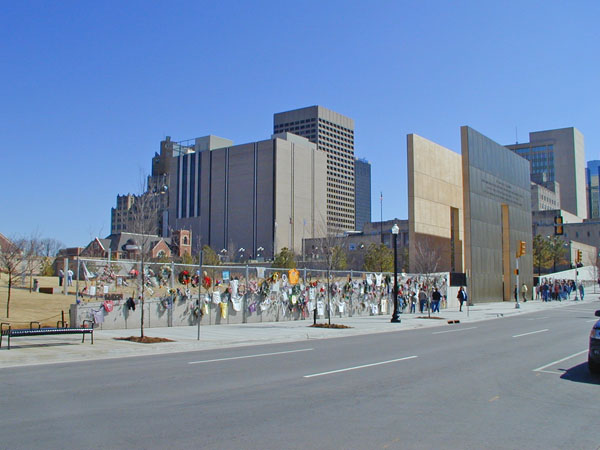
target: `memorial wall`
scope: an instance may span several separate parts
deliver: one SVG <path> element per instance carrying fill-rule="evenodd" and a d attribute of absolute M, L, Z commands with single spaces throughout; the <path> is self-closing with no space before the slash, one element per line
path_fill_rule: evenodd
<path fill-rule="evenodd" d="M 461 155 L 453 151 L 415 134 L 407 135 L 409 226 L 409 270 L 413 272 L 432 271 L 434 267 L 426 268 L 425 265 L 437 265 L 436 271 L 463 272 L 463 197 Z"/>
<path fill-rule="evenodd" d="M 485 302 L 514 299 L 512 295 L 515 283 L 516 253 L 519 241 L 526 241 L 527 253 L 520 258 L 520 283 L 525 282 L 531 291 L 533 277 L 532 268 L 532 237 L 530 191 L 530 173 L 528 161 L 469 127 L 463 126 L 461 130 L 461 140 L 463 184 L 465 236 L 465 267 L 469 282 L 469 291 L 472 302 Z"/>

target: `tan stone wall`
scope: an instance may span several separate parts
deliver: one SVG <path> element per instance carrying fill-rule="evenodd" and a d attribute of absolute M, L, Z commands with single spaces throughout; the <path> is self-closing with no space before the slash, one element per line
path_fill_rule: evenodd
<path fill-rule="evenodd" d="M 275 232 L 275 253 L 279 252 L 283 247 L 292 248 L 297 255 L 302 253 L 302 239 L 310 237 L 324 237 L 326 233 L 325 219 L 326 215 L 326 154 L 321 151 L 276 138 L 275 217 L 277 224 Z"/>
<path fill-rule="evenodd" d="M 461 155 L 415 134 L 409 134 L 407 138 L 409 215 L 409 259 L 410 271 L 414 270 L 417 263 L 415 259 L 417 245 L 433 246 L 439 250 L 441 258 L 439 271 L 463 271 L 463 242 L 464 236 L 462 172 Z M 454 224 L 455 235 L 454 256 L 454 267 L 451 267 L 451 249 L 452 207 L 459 211 Z"/>

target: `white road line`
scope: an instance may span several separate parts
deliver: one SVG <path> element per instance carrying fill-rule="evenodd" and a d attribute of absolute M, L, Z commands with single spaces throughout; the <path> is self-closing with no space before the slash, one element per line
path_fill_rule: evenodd
<path fill-rule="evenodd" d="M 547 319 L 550 317 L 542 317 L 538 318 L 532 318 L 526 319 L 530 321 L 539 320 Z"/>
<path fill-rule="evenodd" d="M 309 378 L 326 375 L 354 370 L 370 367 L 401 361 L 417 358 L 419 356 L 410 356 L 407 357 L 396 359 L 375 363 L 358 366 L 325 372 L 307 375 L 304 376 L 304 378 Z"/>
<path fill-rule="evenodd" d="M 559 375 L 563 375 L 564 373 L 565 372 L 561 372 L 546 370 L 539 370 L 536 372 L 541 373 L 547 373 Z"/>
<path fill-rule="evenodd" d="M 544 330 L 539 330 L 531 332 L 521 334 L 512 336 L 514 338 L 516 338 L 529 335 L 545 332 L 550 330 L 548 329 L 542 329 Z"/>
<path fill-rule="evenodd" d="M 587 320 L 586 323 L 588 323 L 597 322 L 598 320 L 599 319 L 594 319 L 592 320 Z"/>
<path fill-rule="evenodd" d="M 545 365 L 535 369 L 532 370 L 535 372 L 542 372 L 557 373 L 555 372 L 545 371 L 546 368 L 564 361 L 588 352 L 588 350 L 587 349 L 574 354 L 573 354 L 561 359 L 557 360 Z"/>
<path fill-rule="evenodd" d="M 470 327 L 468 328 L 464 328 L 449 330 L 434 332 L 431 334 L 440 334 L 454 332 L 461 331 L 470 330 L 478 328 L 479 327 Z"/>
<path fill-rule="evenodd" d="M 200 364 L 205 363 L 226 361 L 233 360 L 259 357 L 286 354 L 300 352 L 315 350 L 312 348 L 306 348 L 302 349 L 287 351 L 268 353 L 249 355 L 234 357 L 216 359 L 208 360 L 196 361 L 188 362 L 188 364 Z"/>

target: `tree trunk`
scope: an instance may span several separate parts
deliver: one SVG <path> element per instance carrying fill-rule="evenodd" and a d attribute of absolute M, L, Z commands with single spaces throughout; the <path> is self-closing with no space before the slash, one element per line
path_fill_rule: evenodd
<path fill-rule="evenodd" d="M 142 252 L 141 261 L 141 315 L 141 325 L 140 323 L 141 338 L 144 338 L 144 299 L 144 295 L 145 281 L 143 253 Z"/>
<path fill-rule="evenodd" d="M 6 317 L 9 318 L 10 306 L 11 291 L 12 285 L 12 274 L 9 273 L 8 288 L 7 302 L 6 309 Z"/>

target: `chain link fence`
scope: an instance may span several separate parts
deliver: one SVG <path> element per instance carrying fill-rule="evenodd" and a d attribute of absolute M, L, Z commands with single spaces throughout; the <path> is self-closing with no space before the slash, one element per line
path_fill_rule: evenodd
<path fill-rule="evenodd" d="M 140 326 L 140 310 L 143 302 L 145 321 L 144 326 L 153 327 L 203 324 L 275 322 L 290 320 L 314 320 L 315 315 L 318 320 L 357 316 L 391 314 L 393 310 L 393 274 L 352 271 L 332 271 L 312 269 L 283 269 L 255 266 L 204 266 L 169 263 L 144 262 L 143 267 L 140 261 L 113 261 L 94 259 L 79 259 L 76 263 L 77 303 L 71 307 L 71 324 L 76 327 L 86 319 L 93 319 L 99 328 L 134 328 Z M 424 285 L 428 291 L 437 286 L 445 300 L 448 289 L 448 273 L 425 275 L 399 274 L 399 308 L 403 310 L 408 307 L 409 293 Z M 442 309 L 448 305 L 443 300 Z"/>

